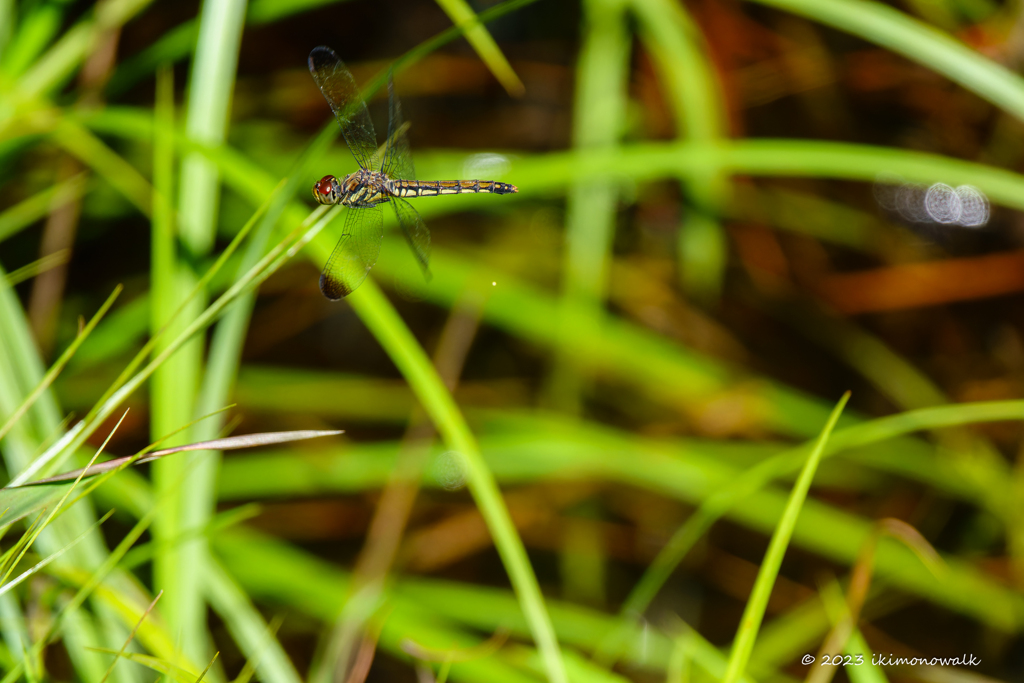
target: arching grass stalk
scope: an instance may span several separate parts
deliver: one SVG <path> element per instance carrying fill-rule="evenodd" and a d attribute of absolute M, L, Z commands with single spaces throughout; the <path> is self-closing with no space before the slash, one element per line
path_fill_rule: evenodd
<path fill-rule="evenodd" d="M 353 308 L 387 352 L 408 382 L 448 446 L 462 456 L 466 471 L 468 487 L 485 521 L 517 595 L 521 606 L 543 660 L 549 683 L 568 683 L 565 665 L 537 579 L 531 567 L 522 540 L 517 533 L 494 477 L 484 462 L 477 443 L 462 414 L 425 352 L 372 279 L 368 278 L 348 300 Z"/>
<path fill-rule="evenodd" d="M 744 674 L 769 598 L 797 520 L 829 438 L 850 395 L 847 391 L 834 408 L 791 493 L 789 500 L 773 535 L 747 602 L 733 646 L 723 683 L 736 683 Z"/>

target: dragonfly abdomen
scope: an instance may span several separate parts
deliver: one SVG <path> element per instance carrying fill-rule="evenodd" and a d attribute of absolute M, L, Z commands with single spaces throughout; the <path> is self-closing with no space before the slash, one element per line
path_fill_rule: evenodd
<path fill-rule="evenodd" d="M 394 196 L 403 197 L 415 197 L 444 195 L 468 193 L 483 193 L 506 194 L 518 192 L 518 188 L 511 184 L 488 180 L 452 180 L 432 181 L 392 180 L 389 188 Z"/>

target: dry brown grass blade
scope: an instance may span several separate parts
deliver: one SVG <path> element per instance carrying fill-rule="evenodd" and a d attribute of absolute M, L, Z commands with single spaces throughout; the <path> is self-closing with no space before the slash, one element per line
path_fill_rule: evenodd
<path fill-rule="evenodd" d="M 114 658 L 100 682 L 103 683 L 108 679 L 114 668 L 123 655 L 128 646 L 134 638 L 139 628 L 148 615 L 150 614 L 164 593 L 162 589 L 149 605 L 140 618 L 125 641 L 120 650 Z"/>
<path fill-rule="evenodd" d="M 1024 290 L 1024 249 L 994 255 L 907 264 L 827 277 L 818 286 L 818 292 L 827 303 L 840 312 L 849 315 L 869 312 L 898 310 L 961 301 L 992 297 Z"/>
<path fill-rule="evenodd" d="M 149 462 L 178 452 L 202 450 L 231 450 L 278 444 L 295 441 L 341 434 L 344 430 L 297 430 L 295 431 L 259 433 L 216 439 L 155 451 L 140 457 L 136 455 L 120 457 L 95 465 L 27 483 L 23 486 L 58 483 L 75 479 L 82 475 L 93 476 L 105 473 L 133 463 L 138 464 Z"/>
<path fill-rule="evenodd" d="M 832 628 L 819 650 L 815 661 L 821 661 L 823 656 L 842 653 L 857 623 L 871 584 L 877 546 L 882 536 L 891 536 L 903 542 L 932 570 L 936 571 L 943 566 L 941 558 L 930 543 L 912 526 L 898 519 L 887 518 L 879 520 L 862 547 L 853 568 L 847 594 L 847 612 Z M 829 683 L 836 670 L 836 666 L 814 666 L 808 673 L 805 683 Z"/>
<path fill-rule="evenodd" d="M 366 544 L 357 559 L 352 579 L 351 595 L 369 591 L 358 599 L 365 604 L 376 604 L 370 592 L 379 594 L 384 579 L 394 564 L 419 487 L 430 446 L 434 438 L 434 428 L 421 408 L 415 408 L 404 436 L 398 462 L 384 490 L 369 527 Z M 455 306 L 442 332 L 434 357 L 435 366 L 449 390 L 454 390 L 462 371 L 463 364 L 477 332 L 484 303 L 477 293 L 469 293 Z M 354 653 L 356 640 L 364 628 L 367 615 L 345 616 L 334 634 L 333 653 L 328 655 L 325 666 L 333 654 L 335 671 L 350 671 L 347 678 L 351 680 L 359 668 L 368 635 L 364 637 L 358 649 Z"/>

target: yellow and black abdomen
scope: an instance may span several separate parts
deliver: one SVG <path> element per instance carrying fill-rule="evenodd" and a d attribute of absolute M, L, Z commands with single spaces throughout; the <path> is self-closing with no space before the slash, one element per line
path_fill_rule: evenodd
<path fill-rule="evenodd" d="M 446 195 L 468 193 L 483 193 L 506 194 L 518 192 L 518 188 L 511 184 L 487 180 L 453 180 L 431 181 L 393 180 L 389 182 L 394 195 L 400 197 L 413 197 Z"/>

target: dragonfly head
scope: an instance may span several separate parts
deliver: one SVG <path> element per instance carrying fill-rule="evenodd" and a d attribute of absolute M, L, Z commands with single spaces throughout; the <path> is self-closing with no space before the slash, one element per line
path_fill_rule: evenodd
<path fill-rule="evenodd" d="M 340 190 L 338 181 L 336 177 L 332 175 L 327 175 L 314 184 L 312 191 L 315 199 L 319 204 L 332 205 L 337 204 L 340 198 Z"/>

